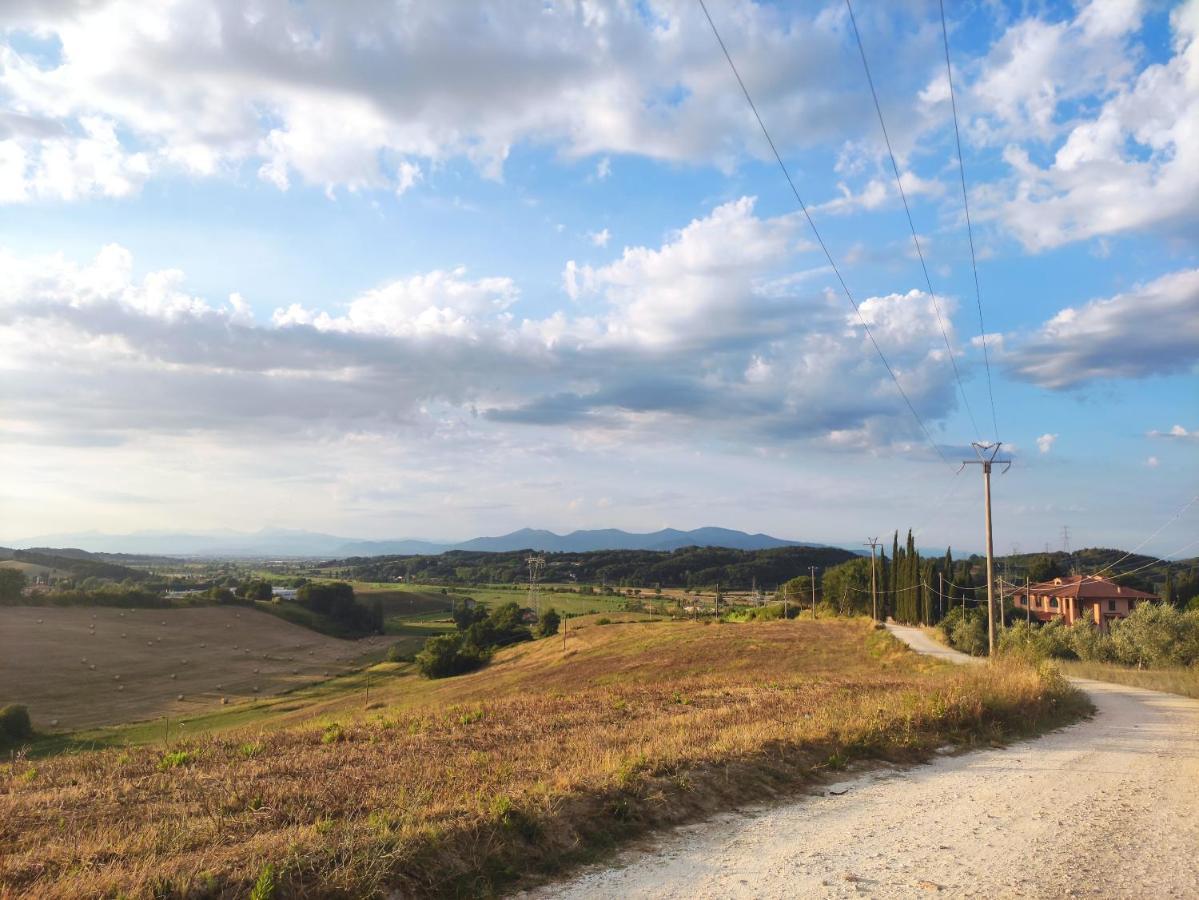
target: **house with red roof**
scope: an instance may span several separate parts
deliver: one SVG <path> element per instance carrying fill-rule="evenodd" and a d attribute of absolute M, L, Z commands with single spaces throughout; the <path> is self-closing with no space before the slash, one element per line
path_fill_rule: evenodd
<path fill-rule="evenodd" d="M 1045 623 L 1061 617 L 1068 626 L 1080 620 L 1089 621 L 1102 630 L 1107 631 L 1112 621 L 1126 617 L 1141 603 L 1160 600 L 1156 595 L 1118 584 L 1109 579 L 1096 576 L 1072 576 L 1030 585 L 1027 591 L 1018 591 L 1012 599 L 1016 607 L 1027 611 L 1031 617 Z"/>

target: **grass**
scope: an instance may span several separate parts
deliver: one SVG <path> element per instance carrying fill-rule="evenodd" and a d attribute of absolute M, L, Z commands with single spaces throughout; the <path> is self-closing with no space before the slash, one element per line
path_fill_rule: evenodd
<path fill-rule="evenodd" d="M 662 622 L 594 626 L 579 620 L 564 653 L 558 638 L 507 648 L 486 670 L 443 681 L 422 681 L 401 665 L 375 683 L 369 711 L 359 697 L 336 697 L 306 722 L 272 732 L 224 734 L 183 740 L 174 746 L 116 749 L 0 766 L 0 895 L 81 896 L 128 894 L 245 896 L 265 881 L 279 895 L 364 896 L 475 896 L 548 876 L 644 832 L 798 787 L 858 757 L 917 761 L 947 742 L 966 745 L 1048 727 L 1085 713 L 1085 703 L 1051 672 L 1015 666 L 956 669 L 916 656 L 864 622 L 840 621 L 710 625 Z M 186 753 L 186 763 L 163 765 L 164 753 Z"/>
<path fill-rule="evenodd" d="M 1076 677 L 1116 683 L 1134 687 L 1177 694 L 1199 699 L 1199 668 L 1138 669 L 1110 663 L 1077 661 L 1063 661 L 1059 663 L 1064 674 Z"/>

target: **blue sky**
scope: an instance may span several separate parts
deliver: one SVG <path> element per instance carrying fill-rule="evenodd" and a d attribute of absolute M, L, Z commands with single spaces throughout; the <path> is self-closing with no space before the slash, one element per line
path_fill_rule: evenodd
<path fill-rule="evenodd" d="M 297 527 L 365 537 L 459 538 L 520 528 L 727 526 L 837 544 L 915 526 L 924 546 L 980 547 L 977 471 L 953 474 L 970 440 L 993 437 L 936 2 L 856 2 L 854 9 L 946 329 L 943 336 L 913 246 L 843 2 L 766 4 L 713 0 L 709 7 L 862 313 L 938 446 L 931 449 L 873 351 L 775 165 L 696 2 L 416 4 L 64 3 L 6 5 L 0 21 L 0 460 L 12 476 L 0 496 L 0 540 L 61 531 Z M 1065 524 L 1075 545 L 1137 545 L 1199 490 L 1199 5 L 1110 0 L 1092 3 L 946 3 L 999 434 L 1016 463 L 995 487 L 999 549 L 1056 547 Z M 1168 554 L 1199 538 L 1194 508 L 1144 549 Z M 958 395 L 947 339 L 974 417 Z"/>

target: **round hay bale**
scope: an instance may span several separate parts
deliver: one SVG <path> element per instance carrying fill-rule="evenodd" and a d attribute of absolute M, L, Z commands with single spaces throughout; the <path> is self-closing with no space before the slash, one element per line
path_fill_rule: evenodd
<path fill-rule="evenodd" d="M 177 700 L 181 702 L 184 698 L 184 695 L 182 694 L 178 694 L 177 696 Z"/>
<path fill-rule="evenodd" d="M 221 697 L 220 700 L 220 704 L 223 705 L 227 705 L 229 699 L 225 697 Z"/>
<path fill-rule="evenodd" d="M 119 691 L 123 691 L 124 689 L 124 685 L 122 684 L 118 684 L 117 686 L 117 690 Z"/>
<path fill-rule="evenodd" d="M 256 667 L 253 671 L 254 671 L 255 674 L 259 674 L 260 673 L 260 669 Z"/>
<path fill-rule="evenodd" d="M 176 680 L 177 676 L 175 673 L 171 673 L 170 676 L 170 677 L 172 680 Z"/>
<path fill-rule="evenodd" d="M 96 667 L 95 664 L 89 664 L 89 669 L 93 671 L 97 668 Z"/>
<path fill-rule="evenodd" d="M 127 636 L 127 634 L 123 632 L 122 631 L 121 636 L 122 638 L 126 638 Z"/>
<path fill-rule="evenodd" d="M 256 686 L 253 686 L 252 690 L 254 693 L 258 693 L 260 689 L 259 690 L 259 686 L 255 685 Z"/>
<path fill-rule="evenodd" d="M 115 681 L 116 680 L 119 681 L 121 677 L 119 674 L 117 674 L 113 676 Z"/>
<path fill-rule="evenodd" d="M 50 726 L 56 726 L 60 723 L 58 719 L 54 719 L 50 720 Z"/>
<path fill-rule="evenodd" d="M 38 624 L 42 624 L 43 623 L 43 619 L 42 618 L 38 618 L 37 621 Z"/>

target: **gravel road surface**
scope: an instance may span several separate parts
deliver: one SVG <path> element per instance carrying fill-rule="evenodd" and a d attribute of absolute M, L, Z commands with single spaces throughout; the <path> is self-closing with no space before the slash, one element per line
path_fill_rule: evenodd
<path fill-rule="evenodd" d="M 1045 736 L 999 749 L 940 757 L 930 764 L 911 768 L 874 770 L 823 788 L 821 795 L 722 816 L 667 833 L 652 844 L 624 853 L 614 863 L 526 895 L 543 898 L 689 898 L 903 897 L 928 896 L 996 898 L 1017 897 L 1199 898 L 1199 700 L 1110 684 L 1078 680 L 1098 709 L 1092 719 Z M 892 633 L 918 650 L 963 663 L 974 661 L 941 646 L 915 629 L 892 627 Z"/>

